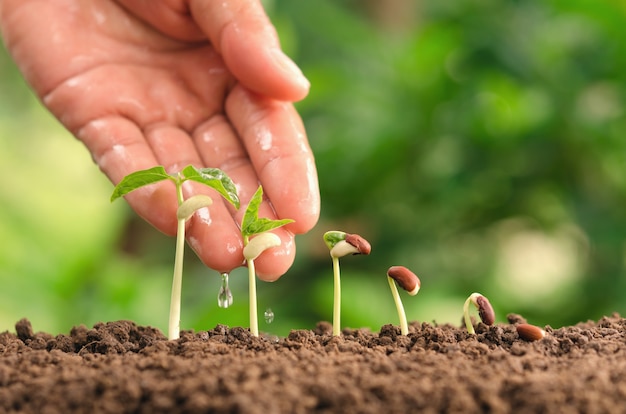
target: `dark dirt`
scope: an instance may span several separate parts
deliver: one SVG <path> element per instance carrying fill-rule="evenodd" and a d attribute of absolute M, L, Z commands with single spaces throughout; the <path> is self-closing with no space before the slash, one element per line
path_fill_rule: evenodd
<path fill-rule="evenodd" d="M 361 329 L 344 329 L 342 337 L 332 337 L 329 323 L 320 323 L 314 331 L 295 330 L 286 338 L 252 338 L 247 329 L 219 326 L 208 332 L 183 332 L 179 340 L 169 342 L 160 331 L 125 321 L 97 324 L 91 330 L 83 326 L 73 328 L 69 335 L 34 333 L 28 320 L 18 321 L 15 334 L 7 332 L 0 334 L 0 412 L 41 413 L 337 413 L 480 412 L 503 413 L 599 413 L 626 412 L 626 320 L 614 315 L 600 320 L 557 329 L 546 327 L 546 338 L 530 343 L 519 338 L 514 324 L 524 321 L 519 315 L 509 315 L 509 324 L 477 325 L 475 337 L 456 326 L 412 323 L 409 336 L 399 336 L 399 328 L 387 324 L 377 334 Z"/>

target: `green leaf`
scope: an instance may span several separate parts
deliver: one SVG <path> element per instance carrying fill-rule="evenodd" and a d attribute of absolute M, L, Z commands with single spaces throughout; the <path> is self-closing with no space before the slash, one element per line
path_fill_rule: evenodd
<path fill-rule="evenodd" d="M 247 237 L 269 231 L 287 224 L 295 221 L 291 219 L 274 220 L 266 218 L 258 218 L 258 213 L 263 197 L 263 190 L 261 185 L 259 187 L 251 199 L 244 214 L 242 221 L 241 231 L 244 238 Z"/>
<path fill-rule="evenodd" d="M 111 202 L 127 194 L 132 191 L 144 186 L 168 179 L 174 179 L 165 170 L 163 166 L 157 166 L 147 169 L 134 172 L 124 177 L 115 187 L 111 196 Z"/>
<path fill-rule="evenodd" d="M 252 197 L 245 211 L 242 221 L 242 236 L 249 236 L 256 233 L 248 233 L 248 228 L 252 226 L 258 219 L 258 212 L 262 201 L 263 191 L 262 187 L 260 185 Z"/>
<path fill-rule="evenodd" d="M 266 232 L 285 225 L 295 221 L 292 219 L 286 219 L 274 220 L 266 218 L 261 218 L 246 228 L 245 235 L 249 236 Z"/>
<path fill-rule="evenodd" d="M 199 169 L 191 165 L 185 167 L 182 172 L 185 178 L 194 181 L 204 184 L 216 190 L 228 201 L 239 210 L 240 203 L 236 188 L 233 182 L 225 172 L 216 168 L 203 168 Z"/>

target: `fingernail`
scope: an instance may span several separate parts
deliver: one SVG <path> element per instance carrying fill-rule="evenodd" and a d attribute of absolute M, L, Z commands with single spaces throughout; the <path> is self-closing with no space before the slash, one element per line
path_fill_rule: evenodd
<path fill-rule="evenodd" d="M 286 55 L 279 49 L 275 49 L 272 51 L 272 55 L 276 64 L 281 68 L 286 75 L 301 87 L 308 90 L 310 87 L 310 83 L 304 75 L 298 66 Z"/>

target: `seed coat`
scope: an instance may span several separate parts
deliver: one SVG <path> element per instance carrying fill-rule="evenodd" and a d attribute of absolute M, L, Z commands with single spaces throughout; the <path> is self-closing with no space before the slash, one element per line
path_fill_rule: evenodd
<path fill-rule="evenodd" d="M 393 266 L 388 269 L 387 275 L 391 278 L 394 279 L 397 284 L 403 289 L 409 293 L 412 297 L 418 293 L 421 286 L 421 282 L 417 275 L 404 266 Z"/>
<path fill-rule="evenodd" d="M 516 325 L 516 329 L 518 334 L 520 338 L 529 341 L 536 341 L 544 338 L 546 334 L 544 330 L 537 326 L 525 323 Z"/>

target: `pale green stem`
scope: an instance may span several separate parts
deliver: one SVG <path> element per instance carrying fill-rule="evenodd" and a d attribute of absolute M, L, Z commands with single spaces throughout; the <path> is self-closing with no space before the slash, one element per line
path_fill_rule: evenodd
<path fill-rule="evenodd" d="M 258 327 L 257 306 L 256 279 L 254 260 L 248 260 L 249 282 L 249 309 L 250 329 L 252 336 L 258 337 L 259 335 Z"/>
<path fill-rule="evenodd" d="M 248 260 L 247 261 L 249 277 L 249 307 L 250 331 L 253 336 L 258 337 L 259 334 L 258 329 L 257 298 L 256 287 L 256 274 L 254 262 L 254 259 Z M 248 245 L 249 241 L 250 241 L 249 236 L 244 236 L 244 247 Z"/>
<path fill-rule="evenodd" d="M 340 324 L 341 316 L 341 296 L 340 275 L 339 258 L 332 256 L 333 269 L 334 273 L 334 294 L 333 317 L 333 336 L 339 336 L 341 332 Z"/>
<path fill-rule="evenodd" d="M 471 297 L 472 296 L 468 297 L 464 304 L 463 310 L 464 312 L 464 319 L 467 331 L 471 334 L 475 334 L 475 331 L 471 321 L 471 318 L 469 312 L 469 305 L 471 301 Z"/>
<path fill-rule="evenodd" d="M 173 281 L 172 285 L 170 306 L 168 338 L 171 340 L 178 339 L 180 335 L 181 296 L 182 292 L 182 281 L 183 263 L 185 243 L 185 219 L 178 220 L 176 242 L 176 246 Z M 179 206 L 183 201 L 182 187 L 181 183 L 176 183 L 178 202 Z"/>
<path fill-rule="evenodd" d="M 396 285 L 394 281 L 391 277 L 388 277 L 388 280 L 394 300 L 400 322 L 401 332 L 402 335 L 408 335 L 408 327 L 406 315 L 403 306 L 399 292 Z"/>

